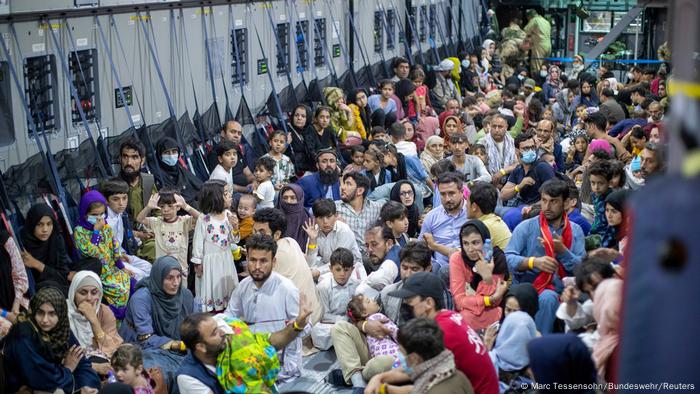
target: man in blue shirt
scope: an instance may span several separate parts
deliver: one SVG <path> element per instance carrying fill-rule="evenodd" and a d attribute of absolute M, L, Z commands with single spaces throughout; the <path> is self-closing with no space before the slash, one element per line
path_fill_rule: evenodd
<path fill-rule="evenodd" d="M 462 176 L 458 173 L 448 172 L 439 176 L 437 182 L 442 205 L 431 210 L 426 216 L 422 226 L 419 238 L 425 241 L 428 246 L 433 252 L 433 264 L 435 268 L 440 270 L 440 275 L 445 279 L 449 271 L 449 256 L 456 251 L 460 251 L 460 238 L 459 234 L 461 227 L 467 220 L 467 211 L 464 197 Z"/>
<path fill-rule="evenodd" d="M 539 216 L 525 220 L 516 227 L 505 251 L 509 270 L 513 275 L 513 283 L 536 283 L 542 281 L 536 279 L 543 273 L 552 274 L 552 279 L 539 289 L 539 310 L 535 317 L 536 326 L 542 334 L 552 333 L 556 310 L 559 305 L 559 294 L 563 288 L 561 274 L 572 275 L 574 269 L 585 255 L 585 239 L 580 226 L 568 220 L 565 209 L 565 203 L 569 197 L 569 189 L 565 181 L 554 179 L 544 183 L 541 188 L 541 212 Z M 566 234 L 570 234 L 570 244 L 567 245 Z M 550 253 L 545 249 L 545 244 L 550 245 Z"/>
<path fill-rule="evenodd" d="M 544 182 L 555 177 L 554 169 L 548 163 L 541 161 L 537 161 L 537 148 L 534 134 L 525 132 L 519 135 L 515 140 L 516 153 L 521 163 L 510 173 L 507 183 L 501 190 L 501 199 L 504 201 L 515 199 L 507 205 L 514 207 L 501 215 L 512 232 L 522 219 L 522 209 L 525 205 L 529 206 L 539 201 L 540 197 L 539 189 Z"/>
<path fill-rule="evenodd" d="M 315 201 L 322 198 L 327 198 L 336 201 L 340 200 L 340 171 L 337 164 L 337 156 L 335 150 L 331 148 L 318 150 L 316 157 L 318 172 L 312 174 L 301 178 L 297 182 L 302 188 L 304 192 L 304 207 L 310 209 Z"/>

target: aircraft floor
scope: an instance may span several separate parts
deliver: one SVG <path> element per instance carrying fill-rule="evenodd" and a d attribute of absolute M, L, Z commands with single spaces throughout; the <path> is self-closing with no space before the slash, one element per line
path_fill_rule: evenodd
<path fill-rule="evenodd" d="M 345 388 L 333 386 L 326 382 L 326 378 L 330 371 L 339 367 L 335 353 L 333 349 L 327 351 L 323 351 L 303 358 L 302 376 L 294 380 L 278 386 L 280 393 L 299 392 L 304 392 L 318 394 L 327 394 L 336 393 L 349 394 L 353 390 L 349 387 Z"/>

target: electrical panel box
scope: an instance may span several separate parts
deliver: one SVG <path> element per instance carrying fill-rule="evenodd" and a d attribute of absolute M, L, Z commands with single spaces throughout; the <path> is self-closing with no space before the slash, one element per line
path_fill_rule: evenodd
<path fill-rule="evenodd" d="M 277 64 L 276 68 L 277 72 L 277 75 L 285 75 L 289 70 L 290 59 L 289 34 L 289 23 L 279 23 L 276 30 L 277 38 L 280 47 L 277 50 Z"/>
<path fill-rule="evenodd" d="M 393 50 L 395 47 L 395 35 L 396 17 L 396 13 L 394 9 L 386 10 L 387 37 L 386 42 L 386 48 L 389 50 Z"/>
<path fill-rule="evenodd" d="M 24 73 L 25 91 L 30 109 L 32 119 L 37 132 L 50 132 L 58 130 L 59 126 L 59 110 L 57 96 L 57 84 L 56 61 L 55 56 L 51 54 L 25 58 L 24 66 Z M 28 124 L 28 129 L 31 133 L 31 124 Z"/>
<path fill-rule="evenodd" d="M 0 147 L 7 146 L 15 142 L 14 124 L 11 97 L 11 88 L 9 66 L 5 60 L 0 63 Z"/>
<path fill-rule="evenodd" d="M 316 67 L 320 67 L 326 64 L 324 49 L 324 44 L 326 41 L 326 18 L 318 18 L 314 20 L 316 27 L 315 26 L 314 43 L 314 62 Z"/>
<path fill-rule="evenodd" d="M 428 11 L 427 6 L 423 5 L 425 6 L 421 6 L 420 11 L 421 15 L 420 16 L 418 27 L 419 41 L 424 42 L 426 42 L 427 32 L 427 25 Z"/>
<path fill-rule="evenodd" d="M 248 84 L 248 59 L 249 55 L 248 50 L 248 36 L 247 28 L 236 28 L 231 33 L 231 67 L 232 85 L 237 85 L 241 82 L 239 79 L 239 73 L 243 84 Z M 236 47 L 238 51 L 238 60 L 236 54 Z"/>
<path fill-rule="evenodd" d="M 99 96 L 97 89 L 98 85 L 97 64 L 97 49 L 86 49 L 77 51 L 71 52 L 69 56 L 69 69 L 71 80 L 77 91 L 77 95 L 80 101 L 78 104 L 71 95 L 71 119 L 74 124 L 82 121 L 78 107 L 80 105 L 88 121 L 94 121 L 99 118 L 99 106 L 96 101 Z"/>
<path fill-rule="evenodd" d="M 308 67 L 309 63 L 307 47 L 306 43 L 309 37 L 309 23 L 306 19 L 302 21 L 297 21 L 296 26 L 296 31 L 295 40 L 297 48 L 297 72 L 304 72 Z"/>
<path fill-rule="evenodd" d="M 375 11 L 374 15 L 373 25 L 374 51 L 376 53 L 382 52 L 384 26 L 382 11 Z"/>

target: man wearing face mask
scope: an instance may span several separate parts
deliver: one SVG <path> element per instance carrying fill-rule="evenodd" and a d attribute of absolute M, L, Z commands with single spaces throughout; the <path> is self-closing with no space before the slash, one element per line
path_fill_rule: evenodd
<path fill-rule="evenodd" d="M 312 174 L 304 177 L 297 181 L 304 191 L 304 205 L 309 210 L 315 201 L 321 198 L 328 198 L 336 201 L 340 200 L 340 171 L 337 164 L 337 157 L 335 149 L 331 148 L 318 150 L 316 157 L 318 172 Z"/>
<path fill-rule="evenodd" d="M 501 191 L 501 197 L 504 202 L 508 201 L 508 206 L 515 207 L 505 212 L 503 218 L 510 229 L 512 231 L 522 219 L 522 208 L 534 204 L 540 200 L 540 196 L 539 189 L 542 184 L 555 176 L 552 166 L 545 162 L 537 161 L 537 154 L 535 136 L 530 133 L 522 133 L 515 140 L 516 154 L 519 159 L 520 164 L 511 172 L 505 185 Z"/>

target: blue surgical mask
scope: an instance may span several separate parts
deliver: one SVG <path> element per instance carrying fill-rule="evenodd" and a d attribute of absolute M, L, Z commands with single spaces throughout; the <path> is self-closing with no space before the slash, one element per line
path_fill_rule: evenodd
<path fill-rule="evenodd" d="M 402 354 L 404 353 L 399 352 L 398 355 L 398 362 L 399 360 L 401 366 L 406 373 L 410 375 L 413 373 L 412 367 L 409 366 L 407 362 L 406 357 Z"/>
<path fill-rule="evenodd" d="M 467 59 L 465 59 L 461 61 L 461 66 L 464 68 L 469 68 L 470 66 L 470 61 Z"/>
<path fill-rule="evenodd" d="M 526 77 L 521 74 L 518 74 L 517 77 L 520 81 L 523 81 L 525 78 Z"/>
<path fill-rule="evenodd" d="M 543 78 L 547 77 L 548 73 L 547 71 L 543 70 L 542 69 L 539 73 L 539 75 Z"/>
<path fill-rule="evenodd" d="M 537 157 L 537 153 L 533 150 L 529 150 L 522 153 L 521 158 L 522 162 L 526 164 L 530 164 L 536 161 Z"/>
<path fill-rule="evenodd" d="M 90 225 L 95 225 L 99 219 L 103 219 L 103 215 L 88 215 L 86 219 L 88 223 L 92 224 Z"/>
<path fill-rule="evenodd" d="M 160 156 L 163 163 L 169 166 L 175 166 L 177 163 L 179 156 L 178 154 L 164 154 Z"/>

